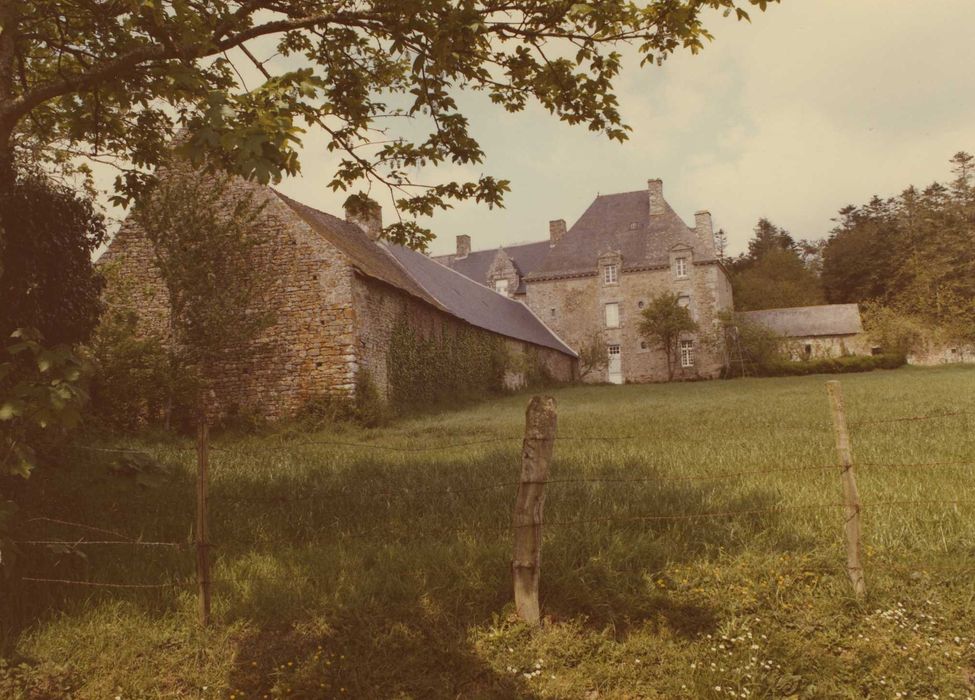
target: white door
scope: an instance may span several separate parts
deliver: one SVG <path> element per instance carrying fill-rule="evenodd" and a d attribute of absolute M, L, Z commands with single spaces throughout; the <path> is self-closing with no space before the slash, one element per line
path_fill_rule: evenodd
<path fill-rule="evenodd" d="M 623 379 L 621 359 L 621 348 L 619 344 L 608 345 L 608 378 L 610 383 L 619 384 L 623 384 Z"/>

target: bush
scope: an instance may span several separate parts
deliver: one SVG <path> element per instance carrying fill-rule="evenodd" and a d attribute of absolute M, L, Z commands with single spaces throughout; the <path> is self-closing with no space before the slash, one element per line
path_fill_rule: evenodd
<path fill-rule="evenodd" d="M 832 358 L 820 358 L 802 361 L 777 360 L 761 365 L 755 365 L 749 368 L 753 376 L 799 376 L 819 374 L 867 372 L 877 369 L 893 369 L 903 366 L 906 362 L 905 356 L 901 354 L 883 354 L 874 356 L 851 355 Z"/>
<path fill-rule="evenodd" d="M 386 423 L 389 417 L 387 407 L 367 370 L 361 370 L 356 377 L 356 389 L 354 397 L 331 393 L 322 394 L 304 403 L 295 416 L 298 422 L 312 429 L 316 429 L 331 424 L 346 422 L 354 422 L 366 427 L 377 427 Z"/>
<path fill-rule="evenodd" d="M 905 355 L 924 350 L 927 340 L 935 333 L 934 329 L 916 317 L 876 303 L 864 303 L 863 308 L 864 329 L 873 343 L 879 346 L 885 352 Z"/>
<path fill-rule="evenodd" d="M 747 320 L 731 312 L 719 313 L 719 324 L 714 332 L 702 336 L 703 341 L 726 353 L 729 361 L 723 372 L 724 378 L 741 376 L 745 373 L 753 375 L 763 375 L 768 368 L 787 361 L 787 356 L 783 351 L 781 338 L 775 333 L 764 326 Z"/>

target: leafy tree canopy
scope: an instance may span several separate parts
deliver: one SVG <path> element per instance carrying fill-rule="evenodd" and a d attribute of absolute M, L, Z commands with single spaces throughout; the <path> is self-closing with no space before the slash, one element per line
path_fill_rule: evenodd
<path fill-rule="evenodd" d="M 422 247 L 431 235 L 409 220 L 468 198 L 499 206 L 509 182 L 486 174 L 468 182 L 416 183 L 410 178 L 417 168 L 442 164 L 479 164 L 484 155 L 457 103 L 458 90 L 482 91 L 502 109 L 516 113 L 535 101 L 561 120 L 622 141 L 629 130 L 620 116 L 613 83 L 621 67 L 620 43 L 635 44 L 643 62 L 660 62 L 679 49 L 698 51 L 711 36 L 701 22 L 704 12 L 717 10 L 744 20 L 751 5 L 764 10 L 771 0 L 601 0 L 590 2 L 522 0 L 288 0 L 0 0 L 0 162 L 9 165 L 16 156 L 69 169 L 79 156 L 116 161 L 125 169 L 117 183 L 117 199 L 125 204 L 148 183 L 147 171 L 159 162 L 175 134 L 182 133 L 181 148 L 195 158 L 266 183 L 299 171 L 298 149 L 303 131 L 315 125 L 327 132 L 327 150 L 342 155 L 330 187 L 363 197 L 367 182 L 387 187 L 404 218 L 386 230 L 391 239 Z M 261 84 L 244 85 L 236 62 L 252 64 L 262 74 Z"/>
<path fill-rule="evenodd" d="M 6 232 L 6 273 L 0 279 L 0 339 L 6 340 L 17 328 L 34 328 L 46 342 L 54 344 L 83 342 L 89 337 L 98 320 L 102 282 L 91 261 L 92 253 L 104 239 L 106 233 L 104 219 L 94 208 L 90 200 L 40 174 L 27 172 L 20 175 L 9 189 L 0 191 L 0 208 L 3 212 Z"/>
<path fill-rule="evenodd" d="M 948 184 L 934 183 L 922 190 L 910 186 L 897 197 L 884 200 L 875 197 L 865 205 L 843 207 L 823 252 L 822 278 L 829 300 L 833 302 L 875 302 L 922 321 L 940 326 L 956 336 L 975 337 L 975 171 L 975 158 L 966 152 L 958 152 L 951 160 L 954 178 Z"/>
<path fill-rule="evenodd" d="M 810 305 L 822 303 L 822 294 L 818 277 L 819 245 L 804 240 L 798 242 L 784 229 L 777 226 L 766 218 L 760 218 L 754 230 L 754 237 L 748 242 L 748 252 L 741 255 L 731 263 L 730 268 L 736 310 L 748 310 L 781 307 Z"/>

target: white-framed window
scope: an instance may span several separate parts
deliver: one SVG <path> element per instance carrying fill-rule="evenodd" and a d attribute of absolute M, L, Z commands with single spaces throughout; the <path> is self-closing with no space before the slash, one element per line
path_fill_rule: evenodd
<path fill-rule="evenodd" d="M 619 264 L 606 264 L 603 269 L 603 276 L 604 284 L 617 284 L 619 277 Z"/>
<path fill-rule="evenodd" d="M 618 328 L 620 325 L 619 304 L 616 302 L 605 304 L 605 319 L 607 328 Z"/>
<path fill-rule="evenodd" d="M 680 294 L 677 301 L 679 307 L 688 308 L 690 305 L 690 299 L 689 295 L 685 294 Z"/>
<path fill-rule="evenodd" d="M 501 294 L 508 294 L 508 279 L 499 279 L 494 282 L 495 291 Z"/>
<path fill-rule="evenodd" d="M 689 368 L 694 366 L 694 344 L 692 340 L 681 340 L 679 344 L 681 368 Z"/>
<path fill-rule="evenodd" d="M 679 278 L 688 277 L 687 258 L 685 257 L 677 257 L 675 260 L 675 275 Z"/>

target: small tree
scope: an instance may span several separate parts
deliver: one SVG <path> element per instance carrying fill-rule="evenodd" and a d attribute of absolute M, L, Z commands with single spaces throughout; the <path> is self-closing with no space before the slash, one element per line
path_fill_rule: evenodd
<path fill-rule="evenodd" d="M 653 298 L 642 312 L 642 320 L 639 326 L 639 333 L 650 342 L 661 348 L 665 353 L 667 361 L 668 379 L 673 379 L 674 363 L 679 351 L 678 345 L 682 334 L 698 331 L 698 325 L 692 318 L 688 309 L 680 305 L 678 295 L 670 292 L 665 292 Z"/>
<path fill-rule="evenodd" d="M 583 343 L 579 350 L 579 364 L 581 377 L 585 377 L 592 373 L 600 371 L 605 368 L 608 364 L 609 359 L 607 345 L 599 332 L 595 332 L 588 337 Z"/>
<path fill-rule="evenodd" d="M 162 179 L 151 195 L 135 210 L 134 219 L 152 244 L 154 260 L 168 294 L 170 313 L 169 336 L 167 340 L 172 387 L 191 384 L 194 404 L 200 406 L 207 392 L 207 383 L 215 363 L 243 360 L 254 338 L 272 323 L 271 313 L 262 310 L 262 297 L 269 281 L 261 258 L 269 253 L 257 220 L 264 206 L 256 204 L 251 197 L 232 194 L 230 176 L 201 179 L 181 172 Z M 174 389 L 170 396 L 170 409 L 174 398 Z"/>

